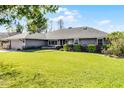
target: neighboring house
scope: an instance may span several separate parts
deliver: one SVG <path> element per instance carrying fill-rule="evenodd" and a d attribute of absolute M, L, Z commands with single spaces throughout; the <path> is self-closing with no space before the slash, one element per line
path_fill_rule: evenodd
<path fill-rule="evenodd" d="M 67 29 L 63 29 L 50 32 L 44 33 L 28 33 L 28 32 L 16 35 L 6 38 L 2 39 L 3 43 L 4 42 L 6 41 L 9 45 L 9 47 L 2 47 L 4 48 L 17 49 L 21 49 L 21 50 L 25 48 L 35 47 L 46 46 L 52 46 L 61 45 L 61 46 L 65 44 L 65 43 L 72 44 L 81 44 L 83 46 L 88 46 L 86 45 L 91 44 L 100 45 L 107 44 L 107 41 L 105 39 L 107 35 L 107 33 L 98 30 L 90 27 L 83 27 L 71 28 L 71 27 Z"/>

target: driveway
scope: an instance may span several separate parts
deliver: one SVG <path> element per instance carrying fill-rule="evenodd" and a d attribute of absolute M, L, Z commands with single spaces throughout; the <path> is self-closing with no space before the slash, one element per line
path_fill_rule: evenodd
<path fill-rule="evenodd" d="M 13 50 L 0 50 L 0 52 L 16 52 Z"/>

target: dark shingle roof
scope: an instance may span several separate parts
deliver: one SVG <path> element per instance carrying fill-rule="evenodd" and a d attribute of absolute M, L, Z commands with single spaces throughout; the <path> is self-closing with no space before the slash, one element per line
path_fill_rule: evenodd
<path fill-rule="evenodd" d="M 4 40 L 20 39 L 65 39 L 80 38 L 102 38 L 106 37 L 107 33 L 106 33 L 102 31 L 100 31 L 96 29 L 89 27 L 78 27 L 76 28 L 71 28 L 58 30 L 51 32 L 47 32 L 46 34 L 40 33 L 27 33 L 29 32 L 25 33 L 24 33 L 16 35 L 3 39 Z"/>

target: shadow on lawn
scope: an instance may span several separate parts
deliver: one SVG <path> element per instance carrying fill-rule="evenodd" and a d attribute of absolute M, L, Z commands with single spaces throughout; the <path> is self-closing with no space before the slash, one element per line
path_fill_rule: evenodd
<path fill-rule="evenodd" d="M 51 52 L 56 52 L 54 50 L 56 49 L 30 49 L 28 50 L 24 50 L 21 52 L 34 52 L 38 53 Z"/>

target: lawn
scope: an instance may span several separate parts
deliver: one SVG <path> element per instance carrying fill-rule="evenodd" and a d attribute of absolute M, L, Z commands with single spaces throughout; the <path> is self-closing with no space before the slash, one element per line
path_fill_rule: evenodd
<path fill-rule="evenodd" d="M 99 54 L 85 53 L 69 52 L 50 50 L 40 50 L 42 51 L 26 52 L 10 52 L 0 53 L 0 87 L 45 87 L 52 88 L 50 87 L 61 88 L 70 88 L 76 87 L 74 88 L 87 87 L 106 87 L 110 88 L 111 87 L 124 87 L 124 59 L 120 59 L 112 58 Z"/>

